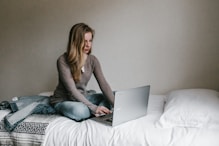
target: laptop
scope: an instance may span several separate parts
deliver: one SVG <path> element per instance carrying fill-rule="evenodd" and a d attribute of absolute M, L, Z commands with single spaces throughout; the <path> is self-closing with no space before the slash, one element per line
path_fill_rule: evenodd
<path fill-rule="evenodd" d="M 111 114 L 104 115 L 97 117 L 95 117 L 91 118 L 91 119 L 104 124 L 111 126 L 116 126 L 123 123 L 139 118 L 146 115 L 147 113 L 148 101 L 149 99 L 150 85 L 145 85 L 147 86 L 136 87 L 138 88 L 132 88 L 120 91 L 116 91 L 115 93 L 114 108 Z"/>

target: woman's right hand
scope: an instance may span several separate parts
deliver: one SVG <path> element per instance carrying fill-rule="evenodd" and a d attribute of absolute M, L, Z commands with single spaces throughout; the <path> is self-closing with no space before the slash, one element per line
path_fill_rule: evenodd
<path fill-rule="evenodd" d="M 98 106 L 96 110 L 95 115 L 97 117 L 103 115 L 105 115 L 111 113 L 111 111 L 107 108 L 103 106 Z"/>

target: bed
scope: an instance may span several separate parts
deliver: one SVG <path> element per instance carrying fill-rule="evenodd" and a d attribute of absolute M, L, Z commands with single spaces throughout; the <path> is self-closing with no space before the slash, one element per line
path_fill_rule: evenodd
<path fill-rule="evenodd" d="M 111 127 L 97 122 L 90 119 L 82 122 L 76 122 L 60 115 L 46 115 L 34 114 L 28 117 L 22 122 L 11 132 L 7 132 L 4 128 L 3 117 L 11 112 L 8 110 L 0 110 L 0 145 L 3 146 L 219 146 L 219 94 L 217 91 L 208 89 L 184 89 L 182 90 L 178 90 L 172 91 L 166 95 L 150 95 L 149 100 L 147 115 L 140 118 L 120 125 L 115 127 Z M 47 95 L 51 93 L 48 91 Z"/>

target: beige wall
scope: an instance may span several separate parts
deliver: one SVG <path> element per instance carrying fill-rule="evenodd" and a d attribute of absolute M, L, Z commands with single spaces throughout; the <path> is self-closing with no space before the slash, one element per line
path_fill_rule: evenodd
<path fill-rule="evenodd" d="M 104 73 L 113 90 L 117 90 L 147 84 L 151 84 L 151 93 L 156 94 L 162 94 L 174 89 L 185 88 L 204 88 L 219 89 L 219 25 L 219 0 L 119 0 L 18 0 L 0 0 L 0 7 L 0 100 L 9 99 L 14 96 L 30 95 L 45 91 L 53 90 L 57 83 L 56 58 L 65 51 L 67 41 L 68 33 L 72 25 L 78 22 L 86 22 L 96 30 L 93 53 L 98 57 L 101 62 Z M 99 89 L 93 78 L 87 88 Z"/>

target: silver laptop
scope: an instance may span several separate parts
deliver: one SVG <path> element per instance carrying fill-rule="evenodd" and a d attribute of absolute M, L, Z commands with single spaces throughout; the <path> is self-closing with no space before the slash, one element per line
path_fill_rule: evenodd
<path fill-rule="evenodd" d="M 146 86 L 138 87 L 120 91 L 116 91 L 115 94 L 114 108 L 112 114 L 102 115 L 104 116 L 95 117 L 91 118 L 91 119 L 102 123 L 107 125 L 114 126 L 139 118 L 146 115 L 147 113 L 148 101 L 149 99 L 150 85 L 148 85 Z"/>

